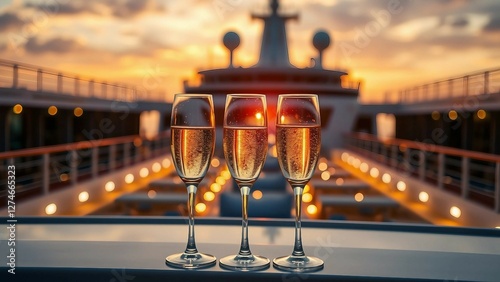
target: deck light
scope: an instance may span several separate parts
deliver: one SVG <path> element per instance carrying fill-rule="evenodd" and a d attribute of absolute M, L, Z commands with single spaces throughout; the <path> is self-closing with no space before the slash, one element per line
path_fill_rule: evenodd
<path fill-rule="evenodd" d="M 311 202 L 313 198 L 312 194 L 308 193 L 304 193 L 302 197 L 302 201 L 305 203 L 307 203 Z"/>
<path fill-rule="evenodd" d="M 312 204 L 307 207 L 307 212 L 311 215 L 313 215 L 317 213 L 318 209 L 314 204 Z"/>
<path fill-rule="evenodd" d="M 370 171 L 370 176 L 374 178 L 377 178 L 379 175 L 379 170 L 376 168 L 372 168 Z"/>
<path fill-rule="evenodd" d="M 406 190 L 406 183 L 402 181 L 398 181 L 396 186 L 397 190 L 398 190 L 402 192 Z"/>
<path fill-rule="evenodd" d="M 306 184 L 304 188 L 303 193 L 308 193 L 309 192 L 311 188 L 310 188 L 309 184 Z"/>
<path fill-rule="evenodd" d="M 318 164 L 318 168 L 320 171 L 324 171 L 328 169 L 328 165 L 324 162 L 322 162 Z"/>
<path fill-rule="evenodd" d="M 220 166 L 220 162 L 219 159 L 214 157 L 211 161 L 211 165 L 216 168 Z"/>
<path fill-rule="evenodd" d="M 131 184 L 134 180 L 135 179 L 133 174 L 130 174 L 130 173 L 125 176 L 125 181 L 127 184 Z"/>
<path fill-rule="evenodd" d="M 115 183 L 112 181 L 108 181 L 105 185 L 105 190 L 108 192 L 112 192 L 115 188 Z"/>
<path fill-rule="evenodd" d="M 49 116 L 50 115 L 52 116 L 56 115 L 58 110 L 56 106 L 50 106 L 48 109 Z"/>
<path fill-rule="evenodd" d="M 139 171 L 139 175 L 143 178 L 147 177 L 149 174 L 149 170 L 145 167 L 144 167 Z"/>
<path fill-rule="evenodd" d="M 428 193 L 422 191 L 422 192 L 419 193 L 419 200 L 424 203 L 428 202 L 429 198 L 429 197 Z"/>
<path fill-rule="evenodd" d="M 148 196 L 148 198 L 152 199 L 156 197 L 157 193 L 155 190 L 149 190 L 147 194 Z"/>
<path fill-rule="evenodd" d="M 361 164 L 361 161 L 357 158 L 355 158 L 353 162 L 353 166 L 356 168 L 359 168 Z"/>
<path fill-rule="evenodd" d="M 478 113 L 476 113 L 478 118 L 481 119 L 481 120 L 486 118 L 486 111 L 481 109 L 476 112 Z"/>
<path fill-rule="evenodd" d="M 361 162 L 359 169 L 362 170 L 360 171 L 364 173 L 368 172 L 369 168 L 368 164 L 367 164 L 363 162 L 362 164 Z"/>
<path fill-rule="evenodd" d="M 206 204 L 202 203 L 197 203 L 199 204 L 196 204 L 195 208 L 196 212 L 201 213 L 205 212 L 207 207 Z"/>
<path fill-rule="evenodd" d="M 212 191 L 209 191 L 205 192 L 203 196 L 204 200 L 208 201 L 209 202 L 214 200 L 215 199 L 215 195 Z"/>
<path fill-rule="evenodd" d="M 225 185 L 226 181 L 226 179 L 224 177 L 220 176 L 219 175 L 216 179 L 216 183 L 220 184 L 221 186 Z"/>
<path fill-rule="evenodd" d="M 342 161 L 346 162 L 349 156 L 348 153 L 345 152 L 341 154 L 341 157 Z"/>
<path fill-rule="evenodd" d="M 389 184 L 391 182 L 392 178 L 390 174 L 386 173 L 384 173 L 382 177 L 382 181 L 387 184 Z"/>
<path fill-rule="evenodd" d="M 228 180 L 231 178 L 231 175 L 229 171 L 227 170 L 223 170 L 225 171 L 222 171 L 220 175 L 225 179 Z"/>
<path fill-rule="evenodd" d="M 343 178 L 339 178 L 336 180 L 336 184 L 339 185 L 339 186 L 344 184 L 344 179 Z"/>
<path fill-rule="evenodd" d="M 323 171 L 321 174 L 321 176 L 322 180 L 326 181 L 329 180 L 331 175 L 330 174 L 328 171 Z"/>
<path fill-rule="evenodd" d="M 47 215 L 51 215 L 55 213 L 57 211 L 57 207 L 56 204 L 52 203 L 48 205 L 45 208 L 45 212 Z"/>
<path fill-rule="evenodd" d="M 259 190 L 255 190 L 252 194 L 252 196 L 255 200 L 259 200 L 263 197 L 263 193 Z"/>
<path fill-rule="evenodd" d="M 81 203 L 86 202 L 89 198 L 89 193 L 85 191 L 81 192 L 78 196 L 78 199 Z"/>
<path fill-rule="evenodd" d="M 22 105 L 20 104 L 16 104 L 13 108 L 13 112 L 16 114 L 18 114 L 22 113 L 23 109 Z"/>
<path fill-rule="evenodd" d="M 74 116 L 79 117 L 83 115 L 83 109 L 80 107 L 76 107 L 74 110 Z"/>
<path fill-rule="evenodd" d="M 158 173 L 161 169 L 161 164 L 157 162 L 155 162 L 152 166 L 152 171 L 156 173 Z"/>
<path fill-rule="evenodd" d="M 356 202 L 360 202 L 364 200 L 364 195 L 361 193 L 359 192 L 355 194 L 354 198 Z"/>
<path fill-rule="evenodd" d="M 168 158 L 164 158 L 166 159 L 163 159 L 162 164 L 164 168 L 169 168 L 171 166 L 171 162 Z"/>
<path fill-rule="evenodd" d="M 456 120 L 458 117 L 458 115 L 456 111 L 455 110 L 451 110 L 450 112 L 449 110 L 448 116 L 450 120 Z"/>
<path fill-rule="evenodd" d="M 432 119 L 436 121 L 439 120 L 441 115 L 440 114 L 438 111 L 433 111 L 431 115 Z"/>
<path fill-rule="evenodd" d="M 221 191 L 221 185 L 217 183 L 212 183 L 210 187 L 210 190 L 215 193 L 217 193 Z"/>
<path fill-rule="evenodd" d="M 460 218 L 461 214 L 461 212 L 460 208 L 456 207 L 457 206 L 452 206 L 450 209 L 450 213 L 453 217 L 458 218 Z"/>

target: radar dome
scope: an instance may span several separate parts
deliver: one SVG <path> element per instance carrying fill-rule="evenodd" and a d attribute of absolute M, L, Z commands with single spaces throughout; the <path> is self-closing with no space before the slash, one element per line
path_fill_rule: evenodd
<path fill-rule="evenodd" d="M 317 32 L 316 33 L 313 38 L 313 44 L 316 49 L 321 52 L 322 51 L 329 47 L 331 40 L 330 42 L 330 37 L 328 33 L 325 31 L 322 30 Z"/>
<path fill-rule="evenodd" d="M 230 31 L 225 34 L 223 38 L 223 43 L 227 49 L 231 50 L 232 51 L 238 47 L 240 43 L 240 38 L 238 34 L 236 32 Z"/>

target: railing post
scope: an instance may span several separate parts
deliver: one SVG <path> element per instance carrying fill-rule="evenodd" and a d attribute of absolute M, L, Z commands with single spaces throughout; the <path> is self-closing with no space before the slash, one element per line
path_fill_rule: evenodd
<path fill-rule="evenodd" d="M 125 167 L 129 165 L 131 162 L 130 156 L 131 144 L 132 143 L 128 142 L 123 144 L 124 148 L 123 150 L 124 152 L 124 161 L 123 159 L 124 165 Z"/>
<path fill-rule="evenodd" d="M 391 166 L 395 168 L 398 166 L 398 146 L 396 145 L 392 145 L 391 148 L 391 158 L 392 158 L 391 162 Z"/>
<path fill-rule="evenodd" d="M 489 93 L 489 71 L 486 71 L 484 74 L 484 94 L 488 95 Z"/>
<path fill-rule="evenodd" d="M 498 162 L 496 163 L 495 174 L 495 209 L 497 213 L 500 213 L 500 162 Z"/>
<path fill-rule="evenodd" d="M 463 94 L 464 96 L 468 96 L 469 92 L 469 76 L 464 76 L 463 79 Z"/>
<path fill-rule="evenodd" d="M 48 153 L 44 153 L 46 154 L 43 154 L 43 163 L 42 182 L 43 194 L 45 195 L 49 194 L 50 182 L 50 157 Z"/>
<path fill-rule="evenodd" d="M 94 80 L 90 80 L 89 82 L 88 89 L 89 87 L 88 91 L 89 97 L 93 97 L 94 95 Z"/>
<path fill-rule="evenodd" d="M 107 97 L 107 86 L 106 82 L 104 82 L 101 84 L 102 86 L 101 92 L 102 91 L 101 95 L 102 97 L 100 98 L 106 99 Z"/>
<path fill-rule="evenodd" d="M 70 161 L 70 174 L 71 182 L 73 185 L 77 183 L 78 182 L 77 177 L 78 179 L 78 158 L 77 151 L 75 150 L 71 150 L 70 152 L 71 156 Z"/>
<path fill-rule="evenodd" d="M 426 164 L 426 159 L 425 152 L 422 150 L 420 150 L 419 153 L 419 178 L 422 182 L 423 181 L 425 180 Z"/>
<path fill-rule="evenodd" d="M 109 170 L 112 171 L 116 168 L 116 145 L 114 144 L 109 146 Z"/>
<path fill-rule="evenodd" d="M 469 181 L 469 172 L 470 162 L 469 158 L 465 157 L 463 157 L 462 160 L 462 170 L 461 172 L 462 176 L 461 187 L 461 191 L 462 197 L 466 199 L 468 197 Z"/>
<path fill-rule="evenodd" d="M 98 169 L 99 163 L 99 147 L 95 146 L 97 147 L 92 147 L 91 156 L 91 168 L 92 178 L 96 178 L 98 176 L 99 168 Z"/>
<path fill-rule="evenodd" d="M 412 168 L 410 160 L 410 156 L 411 156 L 410 152 L 410 148 L 406 147 L 405 151 L 404 152 L 404 167 L 405 171 L 410 173 L 412 172 Z"/>
<path fill-rule="evenodd" d="M 40 69 L 38 69 L 37 72 L 37 91 L 41 92 L 43 89 L 43 71 Z"/>
<path fill-rule="evenodd" d="M 78 96 L 79 94 L 79 80 L 78 76 L 74 78 L 75 82 L 74 88 L 75 96 Z"/>
<path fill-rule="evenodd" d="M 12 84 L 12 88 L 17 88 L 18 86 L 19 70 L 19 68 L 17 64 L 16 63 L 13 67 L 13 75 L 12 80 L 13 78 Z"/>
<path fill-rule="evenodd" d="M 141 161 L 141 155 L 142 145 L 143 145 L 141 141 L 141 145 L 135 147 L 135 163 L 137 163 Z M 141 140 L 142 142 L 142 139 Z"/>
<path fill-rule="evenodd" d="M 439 153 L 438 156 L 438 187 L 439 189 L 443 189 L 444 172 L 445 166 L 445 156 L 443 153 Z"/>
<path fill-rule="evenodd" d="M 439 86 L 439 82 L 436 82 L 435 85 L 435 90 L 434 97 L 435 95 L 434 99 L 439 98 L 440 95 L 439 90 L 440 90 Z"/>
<path fill-rule="evenodd" d="M 453 97 L 453 81 L 451 78 L 449 81 L 449 90 L 448 97 Z"/>
<path fill-rule="evenodd" d="M 63 90 L 63 80 L 62 82 L 63 77 L 61 73 L 60 72 L 57 76 L 57 90 L 59 94 L 61 94 Z"/>

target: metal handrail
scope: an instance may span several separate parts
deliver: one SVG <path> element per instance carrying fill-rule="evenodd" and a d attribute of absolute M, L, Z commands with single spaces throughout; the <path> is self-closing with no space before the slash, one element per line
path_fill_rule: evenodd
<path fill-rule="evenodd" d="M 48 92 L 76 96 L 85 96 L 103 99 L 112 99 L 128 101 L 149 100 L 165 100 L 165 93 L 161 91 L 152 92 L 143 87 L 138 87 L 124 83 L 108 82 L 106 81 L 60 71 L 48 68 L 8 60 L 0 59 L 0 67 L 6 68 L 10 71 L 7 76 L 0 77 L 0 87 L 4 86 L 15 89 L 24 89 L 41 92 Z"/>
<path fill-rule="evenodd" d="M 456 77 L 449 78 L 436 81 L 402 89 L 395 93 L 386 92 L 385 99 L 385 103 L 413 103 L 437 100 L 482 95 L 486 95 L 500 93 L 500 68 L 495 68 L 491 69 L 470 73 Z"/>
<path fill-rule="evenodd" d="M 429 182 L 438 188 L 448 190 L 461 195 L 465 199 L 477 202 L 491 208 L 500 214 L 500 156 L 492 154 L 471 151 L 401 139 L 381 139 L 376 136 L 364 133 L 353 133 L 345 136 L 347 147 L 361 154 L 409 175 L 417 177 L 422 181 Z"/>

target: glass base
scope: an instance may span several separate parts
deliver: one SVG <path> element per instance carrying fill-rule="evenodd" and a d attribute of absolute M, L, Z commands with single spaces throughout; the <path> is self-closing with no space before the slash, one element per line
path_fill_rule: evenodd
<path fill-rule="evenodd" d="M 231 270 L 246 271 L 253 271 L 267 269 L 270 265 L 270 259 L 260 256 L 253 255 L 249 256 L 231 255 L 220 259 L 219 264 L 222 268 Z"/>
<path fill-rule="evenodd" d="M 315 257 L 305 256 L 285 256 L 281 257 L 273 259 L 273 266 L 277 269 L 284 271 L 299 272 L 311 272 L 321 270 L 324 266 L 324 262 L 320 259 Z"/>
<path fill-rule="evenodd" d="M 191 254 L 184 253 L 175 254 L 171 255 L 166 258 L 166 264 L 171 267 L 177 268 L 190 269 L 194 269 L 210 267 L 216 265 L 216 257 L 208 254 L 197 253 Z"/>

